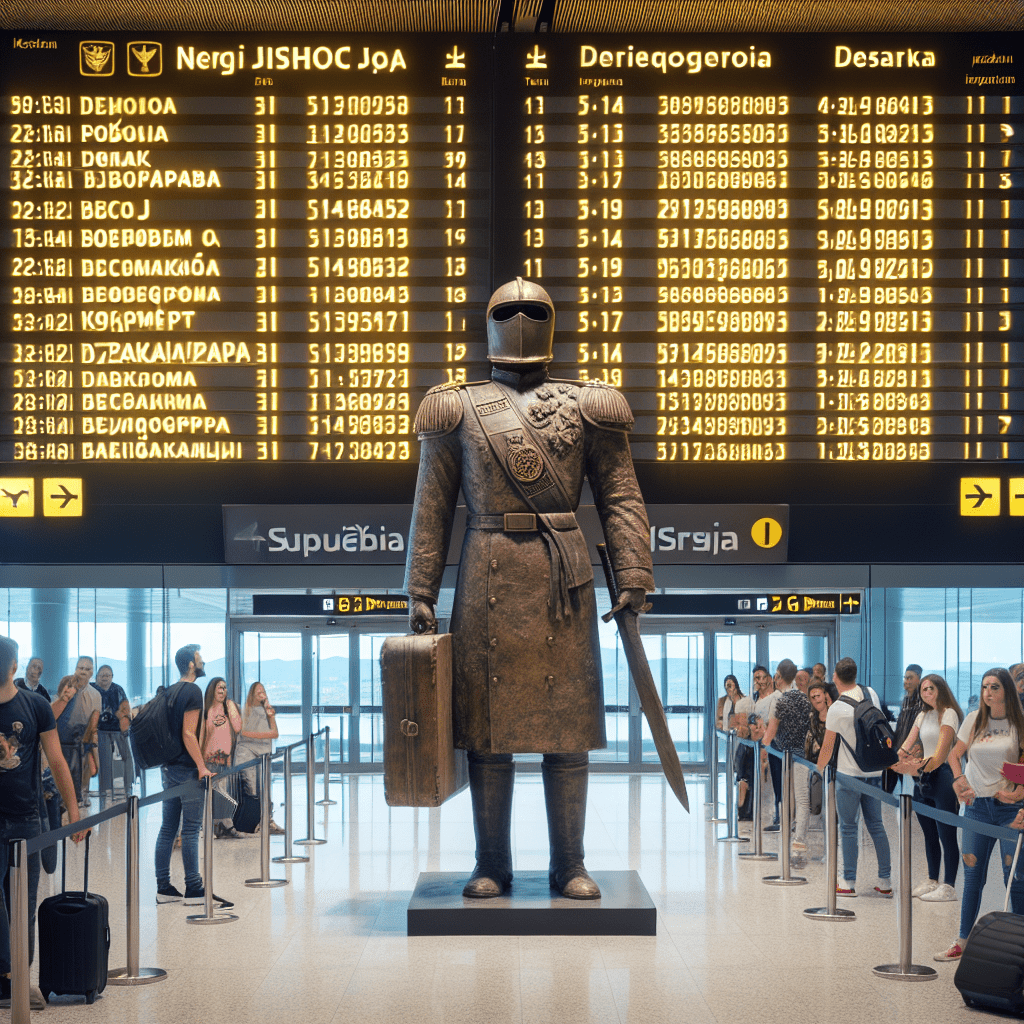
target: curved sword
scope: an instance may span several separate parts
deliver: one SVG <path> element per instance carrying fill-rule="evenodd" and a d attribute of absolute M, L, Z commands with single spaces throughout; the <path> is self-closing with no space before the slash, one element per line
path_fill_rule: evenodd
<path fill-rule="evenodd" d="M 614 617 L 618 627 L 626 658 L 643 711 L 647 718 L 658 754 L 668 783 L 684 808 L 690 811 L 683 773 L 676 749 L 670 733 L 664 708 L 644 650 L 637 625 L 638 613 L 628 607 L 614 613 L 610 612 L 601 617 L 606 623 Z M 613 606 L 618 602 L 618 591 L 610 558 L 605 543 L 597 544 Z"/>

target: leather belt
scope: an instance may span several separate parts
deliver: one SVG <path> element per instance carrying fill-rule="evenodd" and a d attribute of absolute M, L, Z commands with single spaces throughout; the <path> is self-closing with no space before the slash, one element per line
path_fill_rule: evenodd
<path fill-rule="evenodd" d="M 550 529 L 557 530 L 571 530 L 579 527 L 573 512 L 547 513 L 540 519 L 537 514 L 530 512 L 510 512 L 501 514 L 489 514 L 469 515 L 467 522 L 467 528 L 487 531 L 520 532 L 538 532 Z"/>

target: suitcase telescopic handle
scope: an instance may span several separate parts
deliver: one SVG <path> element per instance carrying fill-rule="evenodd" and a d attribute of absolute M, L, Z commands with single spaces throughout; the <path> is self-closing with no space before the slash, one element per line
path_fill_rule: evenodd
<path fill-rule="evenodd" d="M 1004 902 L 1004 913 L 1008 911 L 1009 907 L 1011 888 L 1015 878 L 1017 866 L 1024 840 L 1024 830 L 1019 835 L 1016 845 L 1008 880 Z"/>
<path fill-rule="evenodd" d="M 84 876 L 83 883 L 84 895 L 88 898 L 89 847 L 90 835 L 88 832 L 85 837 L 85 855 Z M 62 893 L 66 893 L 67 889 L 67 868 L 66 864 L 67 838 L 61 839 L 62 857 Z"/>

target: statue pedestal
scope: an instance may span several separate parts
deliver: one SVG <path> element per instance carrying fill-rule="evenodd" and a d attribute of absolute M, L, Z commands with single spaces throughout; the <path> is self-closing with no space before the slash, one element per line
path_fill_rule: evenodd
<path fill-rule="evenodd" d="M 636 871 L 595 871 L 590 873 L 603 893 L 600 900 L 575 900 L 562 897 L 550 888 L 546 871 L 516 872 L 510 891 L 501 897 L 484 900 L 463 898 L 462 890 L 469 876 L 468 872 L 421 872 L 407 910 L 407 935 L 412 936 L 476 935 L 655 935 L 657 911 Z"/>

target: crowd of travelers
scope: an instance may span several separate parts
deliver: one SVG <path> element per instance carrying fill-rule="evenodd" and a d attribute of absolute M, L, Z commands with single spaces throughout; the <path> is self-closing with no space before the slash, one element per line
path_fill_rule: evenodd
<path fill-rule="evenodd" d="M 137 775 L 128 736 L 135 713 L 111 666 L 102 664 L 93 683 L 94 659 L 80 656 L 73 673 L 61 678 L 51 693 L 42 680 L 46 668 L 41 658 L 32 656 L 17 679 L 18 644 L 0 635 L 0 876 L 4 881 L 4 897 L 0 902 L 0 1007 L 10 1007 L 12 990 L 8 869 L 10 840 L 37 838 L 42 832 L 77 822 L 90 811 L 90 780 L 99 775 L 98 799 L 114 800 L 121 782 L 121 795 L 128 795 Z M 165 690 L 168 733 L 181 739 L 174 753 L 160 765 L 164 790 L 225 773 L 229 768 L 269 753 L 278 734 L 276 713 L 261 682 L 250 685 L 243 710 L 227 697 L 227 683 L 221 676 L 211 679 L 204 692 L 196 682 L 206 674 L 199 644 L 189 644 L 174 655 L 179 681 Z M 204 805 L 201 792 L 196 787 L 164 802 L 154 858 L 158 904 L 203 905 L 206 895 L 198 857 Z M 214 838 L 233 839 L 247 835 L 236 828 L 233 811 L 242 799 L 258 802 L 260 779 L 252 765 L 215 783 Z M 29 960 L 33 959 L 40 867 L 53 874 L 57 861 L 56 846 L 28 856 Z M 172 850 L 180 847 L 185 891 L 181 892 L 172 881 Z M 30 986 L 30 1008 L 42 1010 L 47 1004 L 38 986 Z M 233 907 L 232 902 L 211 894 L 216 909 Z M 269 832 L 279 835 L 284 831 L 271 819 Z M 89 829 L 73 834 L 73 841 L 82 842 Z"/>
<path fill-rule="evenodd" d="M 1013 912 L 1024 915 L 1024 859 L 1009 883 L 1015 843 L 971 830 L 970 821 L 1024 830 L 1024 787 L 1004 777 L 1005 764 L 1024 764 L 1024 663 L 988 669 L 982 674 L 980 694 L 966 715 L 943 677 L 910 663 L 903 674 L 904 698 L 895 716 L 871 687 L 859 682 L 855 660 L 846 656 L 837 662 L 829 680 L 822 662 L 801 670 L 788 658 L 779 662 L 773 675 L 761 664 L 752 669 L 750 696 L 745 695 L 735 674 L 726 675 L 716 714 L 717 727 L 763 744 L 758 767 L 752 745 L 740 745 L 734 759 L 739 822 L 751 822 L 754 771 L 773 784 L 774 815 L 764 832 L 780 831 L 781 756 L 769 756 L 767 748 L 792 752 L 816 768 L 794 761 L 794 818 L 790 848 L 797 858 L 806 854 L 809 821 L 820 810 L 821 774 L 829 763 L 840 773 L 879 790 L 878 798 L 840 783 L 836 800 L 843 873 L 837 882 L 837 897 L 856 898 L 861 816 L 875 849 L 878 883 L 861 893 L 892 899 L 891 850 L 882 817 L 882 791 L 893 793 L 903 775 L 913 779 L 914 803 L 963 818 L 962 829 L 919 812 L 928 875 L 913 886 L 912 896 L 926 902 L 962 902 L 958 937 L 934 957 L 936 961 L 959 961 L 978 915 L 992 850 L 999 841 L 1004 881 L 1009 887 Z M 897 760 L 890 768 L 866 772 L 856 760 L 858 708 L 867 700 L 891 721 Z M 962 859 L 964 872 L 960 898 L 955 888 Z"/>

